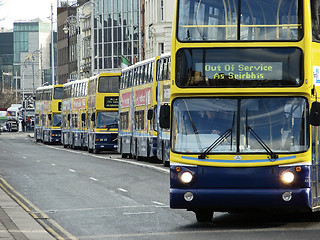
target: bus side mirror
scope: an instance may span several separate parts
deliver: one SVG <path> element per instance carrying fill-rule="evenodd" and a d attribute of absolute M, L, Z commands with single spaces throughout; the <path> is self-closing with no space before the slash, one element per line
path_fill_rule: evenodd
<path fill-rule="evenodd" d="M 70 121 L 70 115 L 69 113 L 67 117 L 68 121 Z"/>
<path fill-rule="evenodd" d="M 50 122 L 52 118 L 52 114 L 48 114 L 48 118 Z"/>
<path fill-rule="evenodd" d="M 148 120 L 152 120 L 153 116 L 153 109 L 152 108 L 148 110 L 147 117 Z"/>
<path fill-rule="evenodd" d="M 163 105 L 162 105 L 160 109 L 160 127 L 163 128 L 170 128 L 170 106 L 167 104 Z"/>
<path fill-rule="evenodd" d="M 310 125 L 315 126 L 320 126 L 320 103 L 318 102 L 313 102 L 311 108 L 310 113 L 310 117 L 309 122 L 310 120 Z"/>
<path fill-rule="evenodd" d="M 95 115 L 94 112 L 91 116 L 91 121 L 95 121 Z"/>
<path fill-rule="evenodd" d="M 81 119 L 84 123 L 86 119 L 85 113 L 82 113 L 81 115 Z"/>

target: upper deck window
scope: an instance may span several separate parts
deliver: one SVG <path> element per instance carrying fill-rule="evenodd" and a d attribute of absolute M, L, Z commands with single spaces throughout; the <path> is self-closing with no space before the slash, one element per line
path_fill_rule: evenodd
<path fill-rule="evenodd" d="M 296 41 L 302 38 L 302 0 L 245 0 L 247 1 L 239 0 L 228 1 L 222 0 L 179 0 L 177 35 L 179 41 L 187 42 L 194 41 L 285 41 Z"/>
<path fill-rule="evenodd" d="M 111 76 L 109 77 L 100 77 L 99 80 L 98 92 L 103 93 L 116 93 L 120 90 L 119 89 L 120 76 Z"/>
<path fill-rule="evenodd" d="M 63 87 L 55 87 L 54 90 L 54 99 L 62 99 L 63 95 Z"/>

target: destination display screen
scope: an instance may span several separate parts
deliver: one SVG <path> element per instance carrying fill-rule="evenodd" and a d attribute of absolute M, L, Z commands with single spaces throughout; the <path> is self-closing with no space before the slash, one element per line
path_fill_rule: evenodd
<path fill-rule="evenodd" d="M 219 79 L 250 80 L 264 80 L 266 79 L 271 80 L 275 80 L 282 79 L 282 62 L 231 62 L 229 63 L 207 63 L 205 66 L 205 74 L 208 79 L 212 79 L 214 80 Z"/>
<path fill-rule="evenodd" d="M 303 85 L 303 55 L 301 49 L 297 48 L 209 48 L 207 49 L 181 49 L 177 52 L 176 63 L 176 84 L 180 87 L 272 87 L 284 87 L 282 86 L 295 87 Z"/>
<path fill-rule="evenodd" d="M 107 108 L 118 108 L 119 102 L 119 98 L 117 97 L 105 97 L 105 102 L 104 107 Z"/>

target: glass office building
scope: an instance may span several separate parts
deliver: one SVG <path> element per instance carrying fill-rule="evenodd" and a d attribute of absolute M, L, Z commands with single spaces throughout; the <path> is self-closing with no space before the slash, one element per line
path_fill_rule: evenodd
<path fill-rule="evenodd" d="M 36 19 L 37 20 L 14 22 L 13 34 L 14 50 L 14 71 L 18 76 L 18 81 L 21 82 L 20 89 L 23 89 L 25 93 L 33 93 L 36 88 L 47 82 L 51 85 L 52 79 L 50 78 L 46 78 L 44 73 L 49 70 L 51 72 L 51 36 L 50 23 L 45 23 L 40 20 Z"/>
<path fill-rule="evenodd" d="M 121 67 L 121 63 L 120 56 L 125 56 L 132 64 L 140 60 L 141 60 L 142 43 L 141 34 L 140 0 L 93 0 L 84 4 L 79 11 L 81 16 L 86 15 L 86 19 L 82 20 L 82 24 L 81 28 L 82 32 L 82 50 L 81 71 L 87 72 L 87 75 L 93 75 L 100 72 L 119 71 Z M 94 17 L 93 20 L 84 8 L 91 4 L 91 8 L 94 13 Z M 91 50 L 92 42 L 91 33 L 91 27 L 92 23 L 94 27 L 93 44 L 94 53 Z M 90 74 L 90 69 L 93 69 L 93 74 Z"/>
<path fill-rule="evenodd" d="M 99 5 L 99 13 L 95 26 L 95 55 L 99 54 L 99 61 L 95 61 L 95 69 L 118 68 L 121 64 L 119 56 L 123 55 L 132 63 L 133 63 L 139 60 L 140 48 L 140 31 L 141 27 L 140 20 L 140 0 L 104 0 L 102 1 L 98 1 Z"/>

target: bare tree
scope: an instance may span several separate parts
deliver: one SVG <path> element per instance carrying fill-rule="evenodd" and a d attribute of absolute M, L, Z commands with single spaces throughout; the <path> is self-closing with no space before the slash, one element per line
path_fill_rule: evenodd
<path fill-rule="evenodd" d="M 11 104 L 16 103 L 16 97 L 15 92 L 7 89 L 3 89 L 3 92 L 0 92 L 0 108 L 7 108 L 11 106 Z"/>

